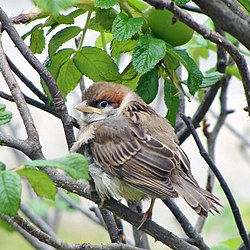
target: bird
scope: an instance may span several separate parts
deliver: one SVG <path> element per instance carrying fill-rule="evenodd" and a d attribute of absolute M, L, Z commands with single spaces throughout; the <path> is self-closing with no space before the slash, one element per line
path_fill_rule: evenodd
<path fill-rule="evenodd" d="M 159 115 L 136 94 L 133 90 L 126 86 L 118 83 L 104 82 L 96 82 L 89 87 L 83 95 L 83 101 L 75 107 L 81 113 L 79 138 L 74 144 L 71 151 L 84 153 L 87 159 L 91 159 L 89 166 L 89 172 L 94 182 L 96 190 L 102 201 L 111 197 L 119 200 L 123 198 L 129 202 L 137 202 L 146 199 L 150 199 L 151 201 L 149 208 L 144 214 L 139 228 L 149 219 L 151 218 L 154 204 L 157 198 L 161 199 L 182 197 L 187 203 L 198 215 L 207 217 L 209 212 L 220 212 L 216 206 L 220 204 L 219 199 L 211 193 L 200 187 L 191 172 L 190 161 L 180 145 L 174 130 L 166 118 Z"/>

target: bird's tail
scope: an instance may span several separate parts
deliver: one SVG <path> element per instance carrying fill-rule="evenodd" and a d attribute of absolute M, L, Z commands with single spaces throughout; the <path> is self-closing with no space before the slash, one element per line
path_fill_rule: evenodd
<path fill-rule="evenodd" d="M 223 206 L 219 203 L 219 199 L 215 196 L 209 192 L 203 189 L 197 185 L 183 178 L 184 179 L 181 178 L 178 183 L 174 184 L 174 188 L 179 195 L 187 202 L 189 206 L 195 210 L 199 215 L 207 217 L 209 212 L 216 211 L 214 212 L 220 213 L 216 205 Z"/>

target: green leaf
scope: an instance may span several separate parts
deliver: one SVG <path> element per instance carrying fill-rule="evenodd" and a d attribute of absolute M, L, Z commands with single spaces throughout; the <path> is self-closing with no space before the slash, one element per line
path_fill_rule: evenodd
<path fill-rule="evenodd" d="M 106 9 L 110 8 L 115 5 L 115 4 L 119 2 L 119 0 L 96 0 L 96 7 L 98 7 L 102 9 Z"/>
<path fill-rule="evenodd" d="M 71 27 L 66 27 L 66 28 L 61 30 L 54 35 L 51 39 L 49 43 L 49 55 L 50 57 L 55 54 L 55 53 L 60 46 L 71 39 L 75 37 L 81 32 L 81 28 L 77 26 L 69 26 Z"/>
<path fill-rule="evenodd" d="M 169 121 L 172 126 L 174 127 L 176 122 L 176 116 L 178 111 L 179 105 L 178 91 L 177 90 L 173 83 L 168 79 L 166 78 L 164 82 L 164 100 L 168 110 L 166 117 Z"/>
<path fill-rule="evenodd" d="M 64 171 L 70 176 L 75 179 L 81 179 L 79 178 L 87 179 L 89 178 L 88 171 L 88 164 L 87 160 L 83 157 L 83 155 L 76 153 L 72 153 L 64 157 L 59 158 L 52 160 L 35 160 L 24 164 L 24 166 L 32 168 L 37 167 L 41 167 L 39 168 L 45 167 L 52 168 L 56 168 L 60 169 Z"/>
<path fill-rule="evenodd" d="M 0 104 L 0 126 L 10 122 L 12 118 L 12 113 L 8 111 L 5 111 L 6 107 L 4 104 Z"/>
<path fill-rule="evenodd" d="M 82 75 L 80 71 L 78 70 L 73 61 L 73 59 L 68 59 L 61 67 L 58 75 L 56 79 L 56 82 L 61 93 L 64 98 L 66 97 L 68 93 L 69 93 L 76 87 L 79 82 Z"/>
<path fill-rule="evenodd" d="M 63 49 L 59 51 L 52 57 L 53 58 L 47 60 L 46 63 L 46 67 L 52 75 L 56 81 L 59 74 L 61 67 L 68 61 L 71 56 L 75 51 L 74 49 Z M 50 102 L 52 102 L 52 99 L 49 91 L 43 79 L 41 77 L 41 84 L 43 88 L 44 92 L 49 99 Z M 66 82 L 65 84 L 67 84 Z"/>
<path fill-rule="evenodd" d="M 217 244 L 217 245 L 211 247 L 211 250 L 233 250 L 231 248 L 225 245 L 221 244 Z"/>
<path fill-rule="evenodd" d="M 174 0 L 174 1 L 177 5 L 182 6 L 186 4 L 192 0 Z"/>
<path fill-rule="evenodd" d="M 66 9 L 70 7 L 72 7 L 76 4 L 77 0 L 32 0 L 34 3 L 36 5 L 41 9 L 48 13 L 52 16 L 56 16 L 58 15 L 60 10 Z"/>
<path fill-rule="evenodd" d="M 129 40 L 120 42 L 115 39 L 114 38 L 111 44 L 111 56 L 114 57 L 118 55 L 119 53 L 123 53 L 132 51 L 137 43 L 139 41 L 135 40 Z"/>
<path fill-rule="evenodd" d="M 111 33 L 107 33 L 101 32 L 101 33 L 98 37 L 95 42 L 95 46 L 99 48 L 103 48 L 109 43 L 110 43 L 113 38 L 113 35 Z"/>
<path fill-rule="evenodd" d="M 155 66 L 155 68 L 145 74 L 140 77 L 136 91 L 142 98 L 147 104 L 151 103 L 155 98 L 158 92 L 158 76 L 157 69 Z"/>
<path fill-rule="evenodd" d="M 237 67 L 235 66 L 227 66 L 226 69 L 226 73 L 230 75 L 234 76 L 240 80 L 241 80 L 241 76 Z"/>
<path fill-rule="evenodd" d="M 178 50 L 171 48 L 173 47 L 168 46 L 167 49 L 167 54 L 170 54 L 180 61 L 187 70 L 188 71 L 188 75 L 187 84 L 190 94 L 194 95 L 196 91 L 200 88 L 200 86 L 202 83 L 203 76 L 201 72 L 198 67 L 193 60 L 188 54 L 186 51 L 182 50 Z"/>
<path fill-rule="evenodd" d="M 30 42 L 30 50 L 35 54 L 41 54 L 43 50 L 45 47 L 45 43 L 44 30 L 42 29 L 36 29 L 36 30 L 32 32 Z"/>
<path fill-rule="evenodd" d="M 80 72 L 88 77 L 94 81 L 120 81 L 120 76 L 117 65 L 114 62 L 110 56 L 104 51 L 98 48 L 94 47 L 83 47 L 75 56 L 73 60 L 76 66 Z"/>
<path fill-rule="evenodd" d="M 91 18 L 89 26 L 89 30 L 90 29 L 102 32 L 107 32 L 111 33 L 113 21 L 114 21 L 117 15 L 114 11 L 113 9 L 98 9 L 96 12 L 96 13 L 95 17 Z"/>
<path fill-rule="evenodd" d="M 0 171 L 4 171 L 6 169 L 6 165 L 1 161 L 0 162 Z"/>
<path fill-rule="evenodd" d="M 142 0 L 128 0 L 128 4 L 132 6 L 131 7 L 139 11 L 140 12 L 144 11 L 149 7 L 151 6 L 144 1 Z"/>
<path fill-rule="evenodd" d="M 121 80 L 122 84 L 129 87 L 134 90 L 136 89 L 137 85 L 138 82 L 141 76 L 134 68 L 132 64 L 132 62 L 130 62 L 124 70 L 121 75 Z"/>
<path fill-rule="evenodd" d="M 130 18 L 126 15 L 122 13 L 120 13 L 115 19 L 112 26 L 112 32 L 114 36 L 117 41 L 125 41 L 129 39 L 138 32 L 141 28 L 143 24 L 143 18 L 140 17 Z"/>
<path fill-rule="evenodd" d="M 201 83 L 200 88 L 206 88 L 210 87 L 218 82 L 224 75 L 225 74 L 215 71 L 217 72 L 213 72 L 209 74 L 207 74 L 205 75 L 202 80 L 202 85 Z"/>
<path fill-rule="evenodd" d="M 42 25 L 44 24 L 38 24 L 36 25 L 29 31 L 25 33 L 22 37 L 23 41 L 24 40 L 34 32 L 44 26 Z"/>
<path fill-rule="evenodd" d="M 34 169 L 24 168 L 25 169 L 18 170 L 17 173 L 18 174 L 21 176 L 26 178 L 32 187 L 35 193 L 39 196 L 50 199 L 54 199 L 57 192 L 57 188 L 55 186 L 53 182 L 50 178 L 46 173 L 39 170 Z"/>
<path fill-rule="evenodd" d="M 153 38 L 153 37 L 149 35 L 145 35 L 140 37 L 139 41 L 135 47 L 133 53 L 132 58 L 132 62 L 135 69 L 140 73 L 146 73 L 152 69 L 165 55 L 166 51 L 166 45 L 164 41 L 159 39 Z"/>
<path fill-rule="evenodd" d="M 20 205 L 21 188 L 21 184 L 19 175 L 14 172 L 10 171 L 1 171 L 0 174 L 0 212 L 11 216 L 15 216 L 16 215 Z"/>

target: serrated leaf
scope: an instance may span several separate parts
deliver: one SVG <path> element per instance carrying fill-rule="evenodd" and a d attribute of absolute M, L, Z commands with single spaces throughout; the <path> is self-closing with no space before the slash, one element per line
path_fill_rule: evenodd
<path fill-rule="evenodd" d="M 124 70 L 121 75 L 121 80 L 122 84 L 129 87 L 134 90 L 136 89 L 137 85 L 138 82 L 141 76 L 134 68 L 132 64 L 132 62 L 130 62 Z"/>
<path fill-rule="evenodd" d="M 78 70 L 73 61 L 73 59 L 68 59 L 61 67 L 58 75 L 56 79 L 56 82 L 61 93 L 64 98 L 66 97 L 68 93 L 69 93 L 76 87 L 79 82 L 82 75 L 80 71 Z"/>
<path fill-rule="evenodd" d="M 96 12 L 96 13 L 95 17 L 91 18 L 89 26 L 89 30 L 90 29 L 102 32 L 111 32 L 112 28 L 113 21 L 114 21 L 117 15 L 114 11 L 113 9 L 98 9 Z"/>
<path fill-rule="evenodd" d="M 152 69 L 165 55 L 166 51 L 166 45 L 164 41 L 160 39 L 154 38 L 152 36 L 148 35 L 143 35 L 145 36 L 141 36 L 137 44 L 134 49 L 132 57 L 132 62 L 135 69 L 140 73 L 146 73 Z"/>
<path fill-rule="evenodd" d="M 141 28 L 143 24 L 143 18 L 140 17 L 130 18 L 126 15 L 122 13 L 120 13 L 115 19 L 112 26 L 112 32 L 114 36 L 117 41 L 125 41 L 129 39 L 138 32 Z"/>
<path fill-rule="evenodd" d="M 96 0 L 96 7 L 98 7 L 102 9 L 106 9 L 110 8 L 115 5 L 115 4 L 119 2 L 119 0 Z"/>
<path fill-rule="evenodd" d="M 180 61 L 187 70 L 188 71 L 188 75 L 187 84 L 190 94 L 194 95 L 196 91 L 200 88 L 200 86 L 202 83 L 203 76 L 201 72 L 198 67 L 193 60 L 188 54 L 186 51 L 182 50 L 178 50 L 171 48 L 173 47 L 168 46 L 167 49 L 167 53 L 171 54 L 173 56 Z"/>
<path fill-rule="evenodd" d="M 178 6 L 182 6 L 186 4 L 192 0 L 174 0 L 174 1 Z"/>
<path fill-rule="evenodd" d="M 174 127 L 176 122 L 176 116 L 178 111 L 179 105 L 178 91 L 177 90 L 173 83 L 167 78 L 166 78 L 164 82 L 164 100 L 168 110 L 167 113 L 166 117 L 172 126 Z"/>
<path fill-rule="evenodd" d="M 114 38 L 111 44 L 111 56 L 114 57 L 118 55 L 119 53 L 123 53 L 132 51 L 137 43 L 139 41 L 135 40 L 129 40 L 120 42 L 115 39 Z"/>
<path fill-rule="evenodd" d="M 67 156 L 51 160 L 36 160 L 29 162 L 25 163 L 24 166 L 32 168 L 40 167 L 41 168 L 45 167 L 52 168 L 56 168 L 60 169 L 64 171 L 70 176 L 75 179 L 79 179 L 82 178 L 86 180 L 89 178 L 88 171 L 88 164 L 87 160 L 83 157 L 83 155 L 76 153 L 72 153 L 68 155 Z"/>
<path fill-rule="evenodd" d="M 58 15 L 60 10 L 67 9 L 67 8 L 72 7 L 76 4 L 77 0 L 32 0 L 36 6 L 37 6 L 41 9 L 48 13 L 52 16 L 56 16 Z"/>
<path fill-rule="evenodd" d="M 6 107 L 4 104 L 0 104 L 0 126 L 10 122 L 12 118 L 12 113 L 8 111 L 5 111 Z"/>
<path fill-rule="evenodd" d="M 225 74 L 215 71 L 217 72 L 214 72 L 207 74 L 203 77 L 202 84 L 201 83 L 200 88 L 207 88 L 212 86 L 218 82 L 224 75 Z"/>
<path fill-rule="evenodd" d="M 34 169 L 24 168 L 25 169 L 18 170 L 17 173 L 18 174 L 21 176 L 26 178 L 32 187 L 35 193 L 39 196 L 50 199 L 54 199 L 57 192 L 57 187 L 56 189 L 55 185 L 48 175 L 46 173 L 39 170 Z"/>
<path fill-rule="evenodd" d="M 142 98 L 147 104 L 151 103 L 155 98 L 158 92 L 158 76 L 157 69 L 155 66 L 155 68 L 145 74 L 141 76 L 139 82 L 138 82 L 136 91 Z"/>
<path fill-rule="evenodd" d="M 101 33 L 98 37 L 95 42 L 95 46 L 98 48 L 104 48 L 104 46 L 105 46 L 113 39 L 113 35 L 111 33 L 107 33 L 101 32 Z"/>
<path fill-rule="evenodd" d="M 14 172 L 10 171 L 1 171 L 0 174 L 0 212 L 11 216 L 15 216 L 16 215 L 20 205 L 21 188 L 21 184 L 19 175 Z"/>
<path fill-rule="evenodd" d="M 0 171 L 4 171 L 6 169 L 6 165 L 1 161 L 0 162 Z"/>
<path fill-rule="evenodd" d="M 110 56 L 104 51 L 98 48 L 94 47 L 83 47 L 74 57 L 74 62 L 79 71 L 94 81 L 120 81 L 120 76 L 117 65 L 114 62 Z"/>
<path fill-rule="evenodd" d="M 43 50 L 45 47 L 45 43 L 44 30 L 42 29 L 36 29 L 36 30 L 32 32 L 30 42 L 30 50 L 35 54 L 41 54 Z"/>
<path fill-rule="evenodd" d="M 59 47 L 63 44 L 76 36 L 80 33 L 82 29 L 80 27 L 76 26 L 69 26 L 71 27 L 66 27 L 66 28 L 61 30 L 54 35 L 51 39 L 49 43 L 49 55 L 50 57 L 55 54 L 55 53 Z"/>

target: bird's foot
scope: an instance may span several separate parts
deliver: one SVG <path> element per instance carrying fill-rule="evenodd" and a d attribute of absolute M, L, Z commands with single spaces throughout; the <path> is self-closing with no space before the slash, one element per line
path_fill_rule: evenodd
<path fill-rule="evenodd" d="M 140 230 L 142 226 L 143 226 L 145 222 L 152 219 L 152 210 L 148 209 L 150 210 L 148 210 L 144 213 L 140 224 L 137 229 L 138 230 Z"/>

